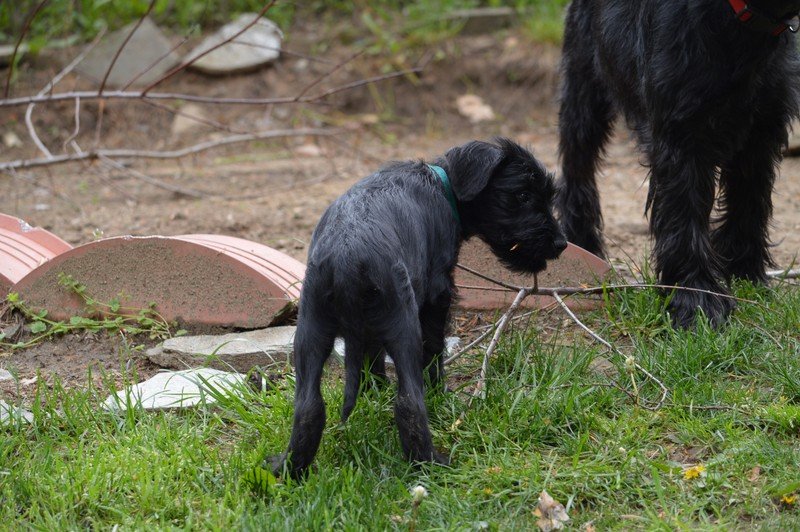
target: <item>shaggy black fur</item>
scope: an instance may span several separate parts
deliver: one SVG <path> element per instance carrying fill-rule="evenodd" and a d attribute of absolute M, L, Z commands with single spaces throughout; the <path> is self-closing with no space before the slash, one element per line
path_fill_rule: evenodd
<path fill-rule="evenodd" d="M 766 16 L 780 21 L 798 13 L 800 0 L 753 0 L 748 3 L 760 11 L 759 24 L 740 23 L 727 0 L 574 0 L 568 10 L 562 60 L 563 86 L 560 119 L 560 146 L 563 175 L 557 203 L 561 222 L 569 240 L 593 252 L 603 254 L 601 210 L 594 176 L 616 115 L 622 113 L 644 152 L 651 175 L 647 206 L 654 240 L 654 264 L 661 283 L 726 293 L 720 281 L 738 277 L 764 283 L 766 266 L 770 264 L 768 226 L 772 211 L 771 194 L 776 171 L 791 119 L 797 116 L 798 61 L 794 36 L 788 31 L 773 37 L 763 23 Z M 680 290 L 675 293 L 669 305 L 674 325 L 692 327 L 699 307 L 714 326 L 723 323 L 733 308 L 732 300 L 706 293 Z M 717 180 L 719 184 L 719 219 L 711 219 Z"/>
<path fill-rule="evenodd" d="M 296 385 L 293 429 L 287 452 L 271 460 L 276 475 L 285 469 L 295 478 L 302 476 L 317 452 L 325 422 L 325 408 L 320 391 L 321 372 L 338 334 L 345 339 L 345 396 L 341 419 L 346 420 L 355 405 L 365 366 L 381 380 L 385 380 L 382 350 L 388 352 L 394 362 L 398 380 L 395 416 L 404 453 L 410 461 L 448 462 L 433 448 L 423 390 L 425 368 L 432 384 L 442 383 L 445 328 L 454 294 L 453 272 L 462 240 L 476 235 L 485 240 L 504 263 L 515 270 L 539 272 L 566 247 L 566 241 L 550 209 L 554 190 L 552 178 L 532 154 L 508 139 L 497 139 L 495 143 L 473 142 L 452 149 L 434 163 L 447 171 L 455 195 L 460 224 L 456 221 L 441 181 L 424 162 L 403 162 L 392 164 L 356 184 L 326 210 L 313 234 L 300 303 L 295 345 Z"/>

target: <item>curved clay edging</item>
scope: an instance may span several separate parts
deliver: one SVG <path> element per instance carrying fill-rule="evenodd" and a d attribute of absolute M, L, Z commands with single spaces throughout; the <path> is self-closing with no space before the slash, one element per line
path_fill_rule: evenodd
<path fill-rule="evenodd" d="M 33 228 L 22 219 L 0 213 L 0 298 L 4 298 L 13 285 L 33 270 L 58 255 L 69 250 L 72 246 L 55 235 L 41 228 Z"/>
<path fill-rule="evenodd" d="M 571 243 L 556 261 L 549 261 L 547 269 L 538 275 L 539 285 L 545 287 L 599 285 L 612 272 L 609 264 L 595 255 Z M 457 305 L 463 308 L 483 310 L 508 308 L 516 296 L 516 291 L 507 290 L 461 269 L 457 268 L 455 274 L 458 296 Z M 462 245 L 459 259 L 460 263 L 495 279 L 518 286 L 533 286 L 533 276 L 513 272 L 504 267 L 485 244 L 476 237 Z M 521 305 L 531 308 L 542 308 L 553 304 L 554 298 L 547 296 L 532 296 L 525 299 Z M 574 297 L 566 300 L 571 308 L 580 309 L 594 308 L 598 306 L 598 300 Z"/>
<path fill-rule="evenodd" d="M 175 237 L 152 236 L 140 237 L 123 236 L 103 239 L 77 247 L 58 256 L 28 274 L 13 287 L 26 303 L 35 308 L 45 308 L 53 319 L 66 319 L 83 311 L 81 298 L 59 285 L 58 278 L 61 271 L 87 287 L 85 292 L 98 301 L 106 303 L 118 298 L 123 306 L 138 309 L 155 302 L 155 310 L 169 321 L 176 320 L 185 325 L 253 328 L 266 327 L 292 303 L 298 298 L 305 267 L 296 260 L 266 246 L 238 238 L 215 235 L 186 235 Z"/>

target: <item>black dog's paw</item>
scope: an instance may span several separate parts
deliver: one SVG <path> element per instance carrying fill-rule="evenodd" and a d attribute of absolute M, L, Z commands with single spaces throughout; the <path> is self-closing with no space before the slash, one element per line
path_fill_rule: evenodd
<path fill-rule="evenodd" d="M 284 476 L 287 471 L 287 466 L 286 453 L 281 453 L 283 454 L 266 457 L 262 463 L 263 468 L 271 471 L 276 478 Z"/>
<path fill-rule="evenodd" d="M 450 458 L 448 455 L 434 451 L 433 453 L 432 462 L 439 465 L 448 466 L 450 465 Z"/>
<path fill-rule="evenodd" d="M 725 296 L 721 289 L 713 290 L 716 294 L 684 290 L 678 290 L 673 296 L 669 304 L 669 311 L 674 327 L 686 330 L 694 328 L 700 311 L 704 314 L 713 328 L 718 328 L 724 324 L 735 307 L 734 300 Z"/>

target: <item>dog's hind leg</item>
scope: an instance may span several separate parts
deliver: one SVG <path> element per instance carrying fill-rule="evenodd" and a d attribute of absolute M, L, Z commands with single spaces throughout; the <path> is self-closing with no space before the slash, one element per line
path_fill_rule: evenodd
<path fill-rule="evenodd" d="M 396 282 L 394 291 L 398 299 L 390 305 L 391 310 L 387 315 L 383 326 L 379 332 L 388 351 L 394 362 L 398 383 L 398 390 L 395 405 L 395 418 L 398 428 L 401 445 L 406 458 L 413 462 L 428 462 L 449 463 L 449 460 L 434 449 L 428 422 L 428 414 L 424 399 L 423 358 L 423 343 L 422 330 L 419 319 L 419 311 L 408 274 L 402 265 L 396 265 L 394 271 Z"/>
<path fill-rule="evenodd" d="M 743 149 L 728 163 L 723 165 L 720 176 L 721 192 L 720 199 L 721 213 L 721 223 L 712 234 L 713 247 L 723 261 L 723 273 L 728 280 L 737 277 L 759 283 L 766 283 L 766 267 L 774 265 L 769 250 L 769 223 L 772 212 L 772 191 L 775 178 L 776 165 L 780 158 L 780 148 L 786 140 L 787 126 L 777 113 L 765 122 L 754 127 Z"/>
<path fill-rule="evenodd" d="M 562 58 L 563 80 L 559 118 L 559 148 L 562 165 L 562 173 L 557 202 L 560 223 L 569 241 L 599 255 L 604 255 L 602 232 L 603 223 L 598 191 L 595 176 L 604 147 L 609 137 L 615 116 L 615 112 L 605 87 L 594 76 L 594 55 L 590 41 L 593 30 L 591 17 L 581 17 L 577 11 L 571 9 L 565 31 L 564 53 Z"/>
<path fill-rule="evenodd" d="M 313 297 L 302 298 L 294 344 L 295 370 L 295 390 L 293 427 L 287 451 L 272 460 L 274 474 L 279 475 L 287 464 L 291 476 L 296 479 L 303 475 L 313 460 L 319 446 L 326 420 L 325 405 L 321 394 L 320 385 L 324 364 L 332 350 L 336 331 L 335 323 L 327 312 L 323 311 Z"/>

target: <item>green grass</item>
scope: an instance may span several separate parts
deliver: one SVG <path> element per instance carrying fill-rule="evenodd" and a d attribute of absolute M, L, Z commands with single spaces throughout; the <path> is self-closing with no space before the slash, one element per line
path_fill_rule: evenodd
<path fill-rule="evenodd" d="M 363 396 L 346 426 L 337 423 L 343 388 L 336 372 L 328 372 L 323 387 L 330 417 L 312 475 L 302 484 L 280 481 L 264 494 L 254 493 L 247 479 L 264 454 L 281 452 L 287 441 L 291 424 L 293 382 L 288 378 L 268 392 L 223 401 L 221 408 L 172 413 L 105 414 L 97 407 L 107 391 L 39 387 L 33 426 L 13 425 L 0 431 L 0 524 L 11 529 L 26 527 L 41 529 L 109 528 L 266 529 L 426 529 L 469 530 L 486 525 L 491 529 L 535 530 L 537 496 L 543 489 L 567 506 L 573 530 L 591 521 L 595 529 L 748 529 L 783 530 L 800 529 L 800 503 L 780 502 L 800 492 L 800 289 L 786 284 L 763 290 L 745 284 L 737 286 L 736 294 L 756 303 L 740 303 L 729 325 L 718 333 L 703 327 L 691 332 L 672 331 L 667 325 L 662 298 L 650 290 L 615 293 L 604 310 L 580 314 L 591 327 L 661 380 L 670 391 L 665 404 L 654 412 L 641 407 L 628 394 L 638 394 L 638 401 L 658 401 L 660 389 L 640 372 L 629 373 L 622 356 L 608 354 L 564 323 L 556 334 L 541 334 L 543 318 L 534 318 L 529 328 L 508 334 L 493 358 L 486 396 L 468 408 L 463 393 L 431 394 L 428 399 L 436 445 L 452 452 L 453 466 L 412 468 L 403 461 L 392 415 L 392 389 Z M 616 379 L 595 374 L 588 364 L 602 353 L 620 372 Z M 477 351 L 450 372 L 469 376 L 477 371 L 483 353 Z M 421 483 L 430 492 L 414 514 L 409 489 Z M 697 478 L 686 478 L 686 468 L 701 465 L 706 469 Z"/>
<path fill-rule="evenodd" d="M 443 16 L 454 10 L 477 7 L 511 6 L 520 9 L 524 26 L 535 40 L 560 43 L 563 26 L 563 10 L 569 0 L 519 0 L 513 1 L 489 0 L 426 0 L 420 1 L 398 0 L 365 1 L 317 0 L 305 3 L 278 1 L 266 15 L 288 32 L 295 18 L 313 20 L 325 17 L 332 19 L 353 19 L 357 25 L 349 27 L 349 39 L 358 40 L 368 39 L 370 49 L 397 54 L 406 49 L 443 40 L 458 32 L 459 24 L 443 21 Z M 104 26 L 113 30 L 136 20 L 147 11 L 151 0 L 47 0 L 35 17 L 26 35 L 26 42 L 34 51 L 59 42 L 69 44 L 91 40 Z M 240 13 L 259 11 L 265 4 L 264 0 L 157 0 L 150 15 L 157 23 L 183 34 L 221 25 Z M 18 0 L 14 2 L 0 2 L 0 43 L 15 43 L 28 17 L 42 0 Z"/>

